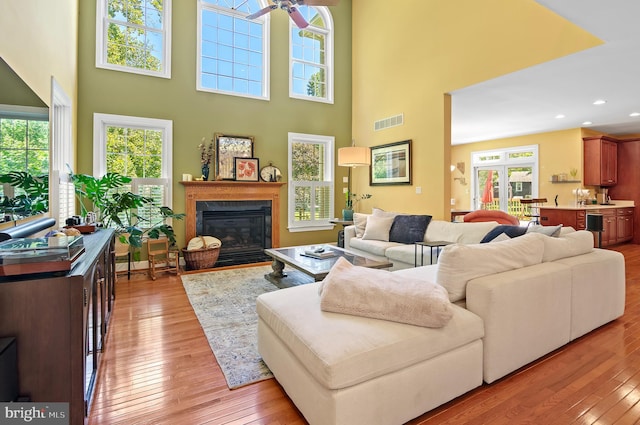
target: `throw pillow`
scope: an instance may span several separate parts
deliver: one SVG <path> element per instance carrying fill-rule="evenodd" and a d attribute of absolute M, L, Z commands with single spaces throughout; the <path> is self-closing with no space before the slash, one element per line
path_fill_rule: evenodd
<path fill-rule="evenodd" d="M 365 240 L 372 240 L 389 241 L 389 232 L 394 221 L 394 217 L 380 217 L 373 215 L 367 219 L 367 223 L 362 239 Z"/>
<path fill-rule="evenodd" d="M 354 211 L 353 218 L 353 219 L 355 227 L 355 231 L 356 237 L 362 238 L 366 227 L 368 217 L 370 216 L 369 214 L 355 213 Z"/>
<path fill-rule="evenodd" d="M 492 238 L 491 242 L 500 242 L 512 239 L 512 238 L 505 233 L 502 233 L 493 239 Z"/>
<path fill-rule="evenodd" d="M 541 233 L 548 236 L 554 237 L 558 237 L 561 231 L 562 225 L 553 226 L 531 225 L 527 229 L 527 233 Z"/>
<path fill-rule="evenodd" d="M 524 235 L 527 231 L 527 228 L 525 227 L 513 225 L 499 225 L 494 228 L 487 233 L 479 243 L 484 243 L 492 241 L 498 236 L 503 234 L 511 238 L 512 238 Z"/>
<path fill-rule="evenodd" d="M 445 246 L 439 256 L 436 282 L 448 290 L 450 302 L 455 302 L 466 298 L 466 292 L 467 282 L 476 278 L 525 267 L 542 262 L 544 247 L 544 235 L 533 233 L 501 242 L 481 244 L 456 244 Z"/>
<path fill-rule="evenodd" d="M 385 211 L 379 208 L 373 208 L 372 211 L 372 215 L 379 217 L 394 217 L 400 213 L 395 212 L 391 212 Z"/>
<path fill-rule="evenodd" d="M 432 218 L 430 215 L 396 215 L 389 233 L 389 241 L 406 244 L 410 244 L 424 240 L 424 236 L 427 228 Z"/>
<path fill-rule="evenodd" d="M 320 307 L 322 311 L 354 315 L 426 327 L 437 328 L 445 326 L 453 316 L 453 310 L 446 290 L 435 283 L 411 278 L 383 270 L 354 266 L 341 256 L 323 281 L 320 296 Z"/>
<path fill-rule="evenodd" d="M 571 232 L 556 238 L 544 238 L 544 251 L 542 261 L 544 262 L 555 261 L 559 259 L 585 254 L 591 252 L 594 246 L 594 241 L 593 234 L 589 231 L 581 230 L 579 231 Z"/>

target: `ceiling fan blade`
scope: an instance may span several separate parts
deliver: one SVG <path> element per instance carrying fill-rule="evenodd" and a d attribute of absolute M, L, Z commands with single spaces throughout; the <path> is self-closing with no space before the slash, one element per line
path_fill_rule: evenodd
<path fill-rule="evenodd" d="M 335 6 L 338 4 L 339 0 L 297 0 L 297 4 L 301 5 L 312 6 Z"/>
<path fill-rule="evenodd" d="M 305 28 L 309 25 L 302 15 L 297 9 L 297 8 L 292 6 L 287 9 L 287 10 L 290 16 L 290 17 L 296 25 L 300 28 Z"/>
<path fill-rule="evenodd" d="M 279 7 L 276 5 L 272 5 L 264 8 L 252 14 L 247 16 L 247 19 L 255 19 L 272 11 L 273 10 L 277 9 Z"/>

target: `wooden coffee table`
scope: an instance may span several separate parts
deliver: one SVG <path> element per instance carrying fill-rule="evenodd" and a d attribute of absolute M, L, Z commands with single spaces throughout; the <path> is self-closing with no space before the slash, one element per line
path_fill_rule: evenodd
<path fill-rule="evenodd" d="M 382 269 L 393 267 L 393 263 L 386 261 L 382 261 L 360 255 L 332 245 L 306 245 L 280 248 L 264 249 L 265 254 L 273 258 L 272 266 L 273 272 L 266 274 L 265 278 L 280 287 L 289 285 L 282 285 L 282 280 L 288 275 L 284 272 L 285 264 L 303 273 L 310 278 L 307 282 L 295 282 L 298 283 L 307 283 L 324 279 L 334 264 L 340 257 L 344 258 L 354 265 L 371 268 Z M 304 255 L 305 251 L 321 246 L 327 251 L 331 251 L 337 255 L 332 257 L 321 259 L 312 258 Z"/>

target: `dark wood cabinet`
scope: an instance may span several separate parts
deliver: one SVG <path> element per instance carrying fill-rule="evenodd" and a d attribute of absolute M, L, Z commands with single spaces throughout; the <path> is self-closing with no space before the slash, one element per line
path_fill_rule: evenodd
<path fill-rule="evenodd" d="M 603 136 L 601 137 L 588 137 L 583 139 L 584 149 L 584 185 L 603 186 L 612 186 L 616 184 L 618 179 L 617 173 L 618 163 L 617 159 L 618 141 L 614 139 Z"/>
<path fill-rule="evenodd" d="M 62 276 L 43 274 L 0 280 L 0 337 L 15 337 L 17 342 L 19 395 L 28 397 L 35 402 L 69 402 L 70 425 L 84 424 L 92 396 L 113 303 L 115 278 L 113 255 L 114 232 L 110 229 L 102 229 L 93 234 L 84 236 L 85 252 L 70 272 Z"/>
<path fill-rule="evenodd" d="M 621 208 L 617 210 L 617 243 L 621 243 L 633 240 L 634 228 L 634 208 Z"/>
<path fill-rule="evenodd" d="M 603 215 L 603 231 L 601 235 L 602 247 L 629 241 L 633 239 L 634 235 L 634 227 L 633 223 L 634 219 L 635 208 L 631 207 L 615 208 L 581 209 L 541 208 L 541 215 L 540 219 L 542 225 L 557 225 L 570 226 L 577 230 L 584 230 L 586 227 L 586 217 L 587 213 L 599 213 Z M 594 241 L 597 247 L 597 233 Z"/>
<path fill-rule="evenodd" d="M 541 208 L 540 213 L 540 220 L 542 225 L 557 225 L 561 224 L 566 227 L 569 226 L 577 230 L 584 230 L 586 227 L 586 210 L 558 209 Z"/>

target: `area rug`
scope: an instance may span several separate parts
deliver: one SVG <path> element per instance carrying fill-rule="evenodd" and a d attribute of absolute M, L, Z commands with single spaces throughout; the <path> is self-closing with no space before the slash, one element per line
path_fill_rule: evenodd
<path fill-rule="evenodd" d="M 277 287 L 265 280 L 264 275 L 272 271 L 270 266 L 254 267 L 186 275 L 181 276 L 185 290 L 207 338 L 210 346 L 231 390 L 235 388 L 274 377 L 261 359 L 257 349 L 257 325 L 256 298 L 263 293 L 277 290 Z"/>

